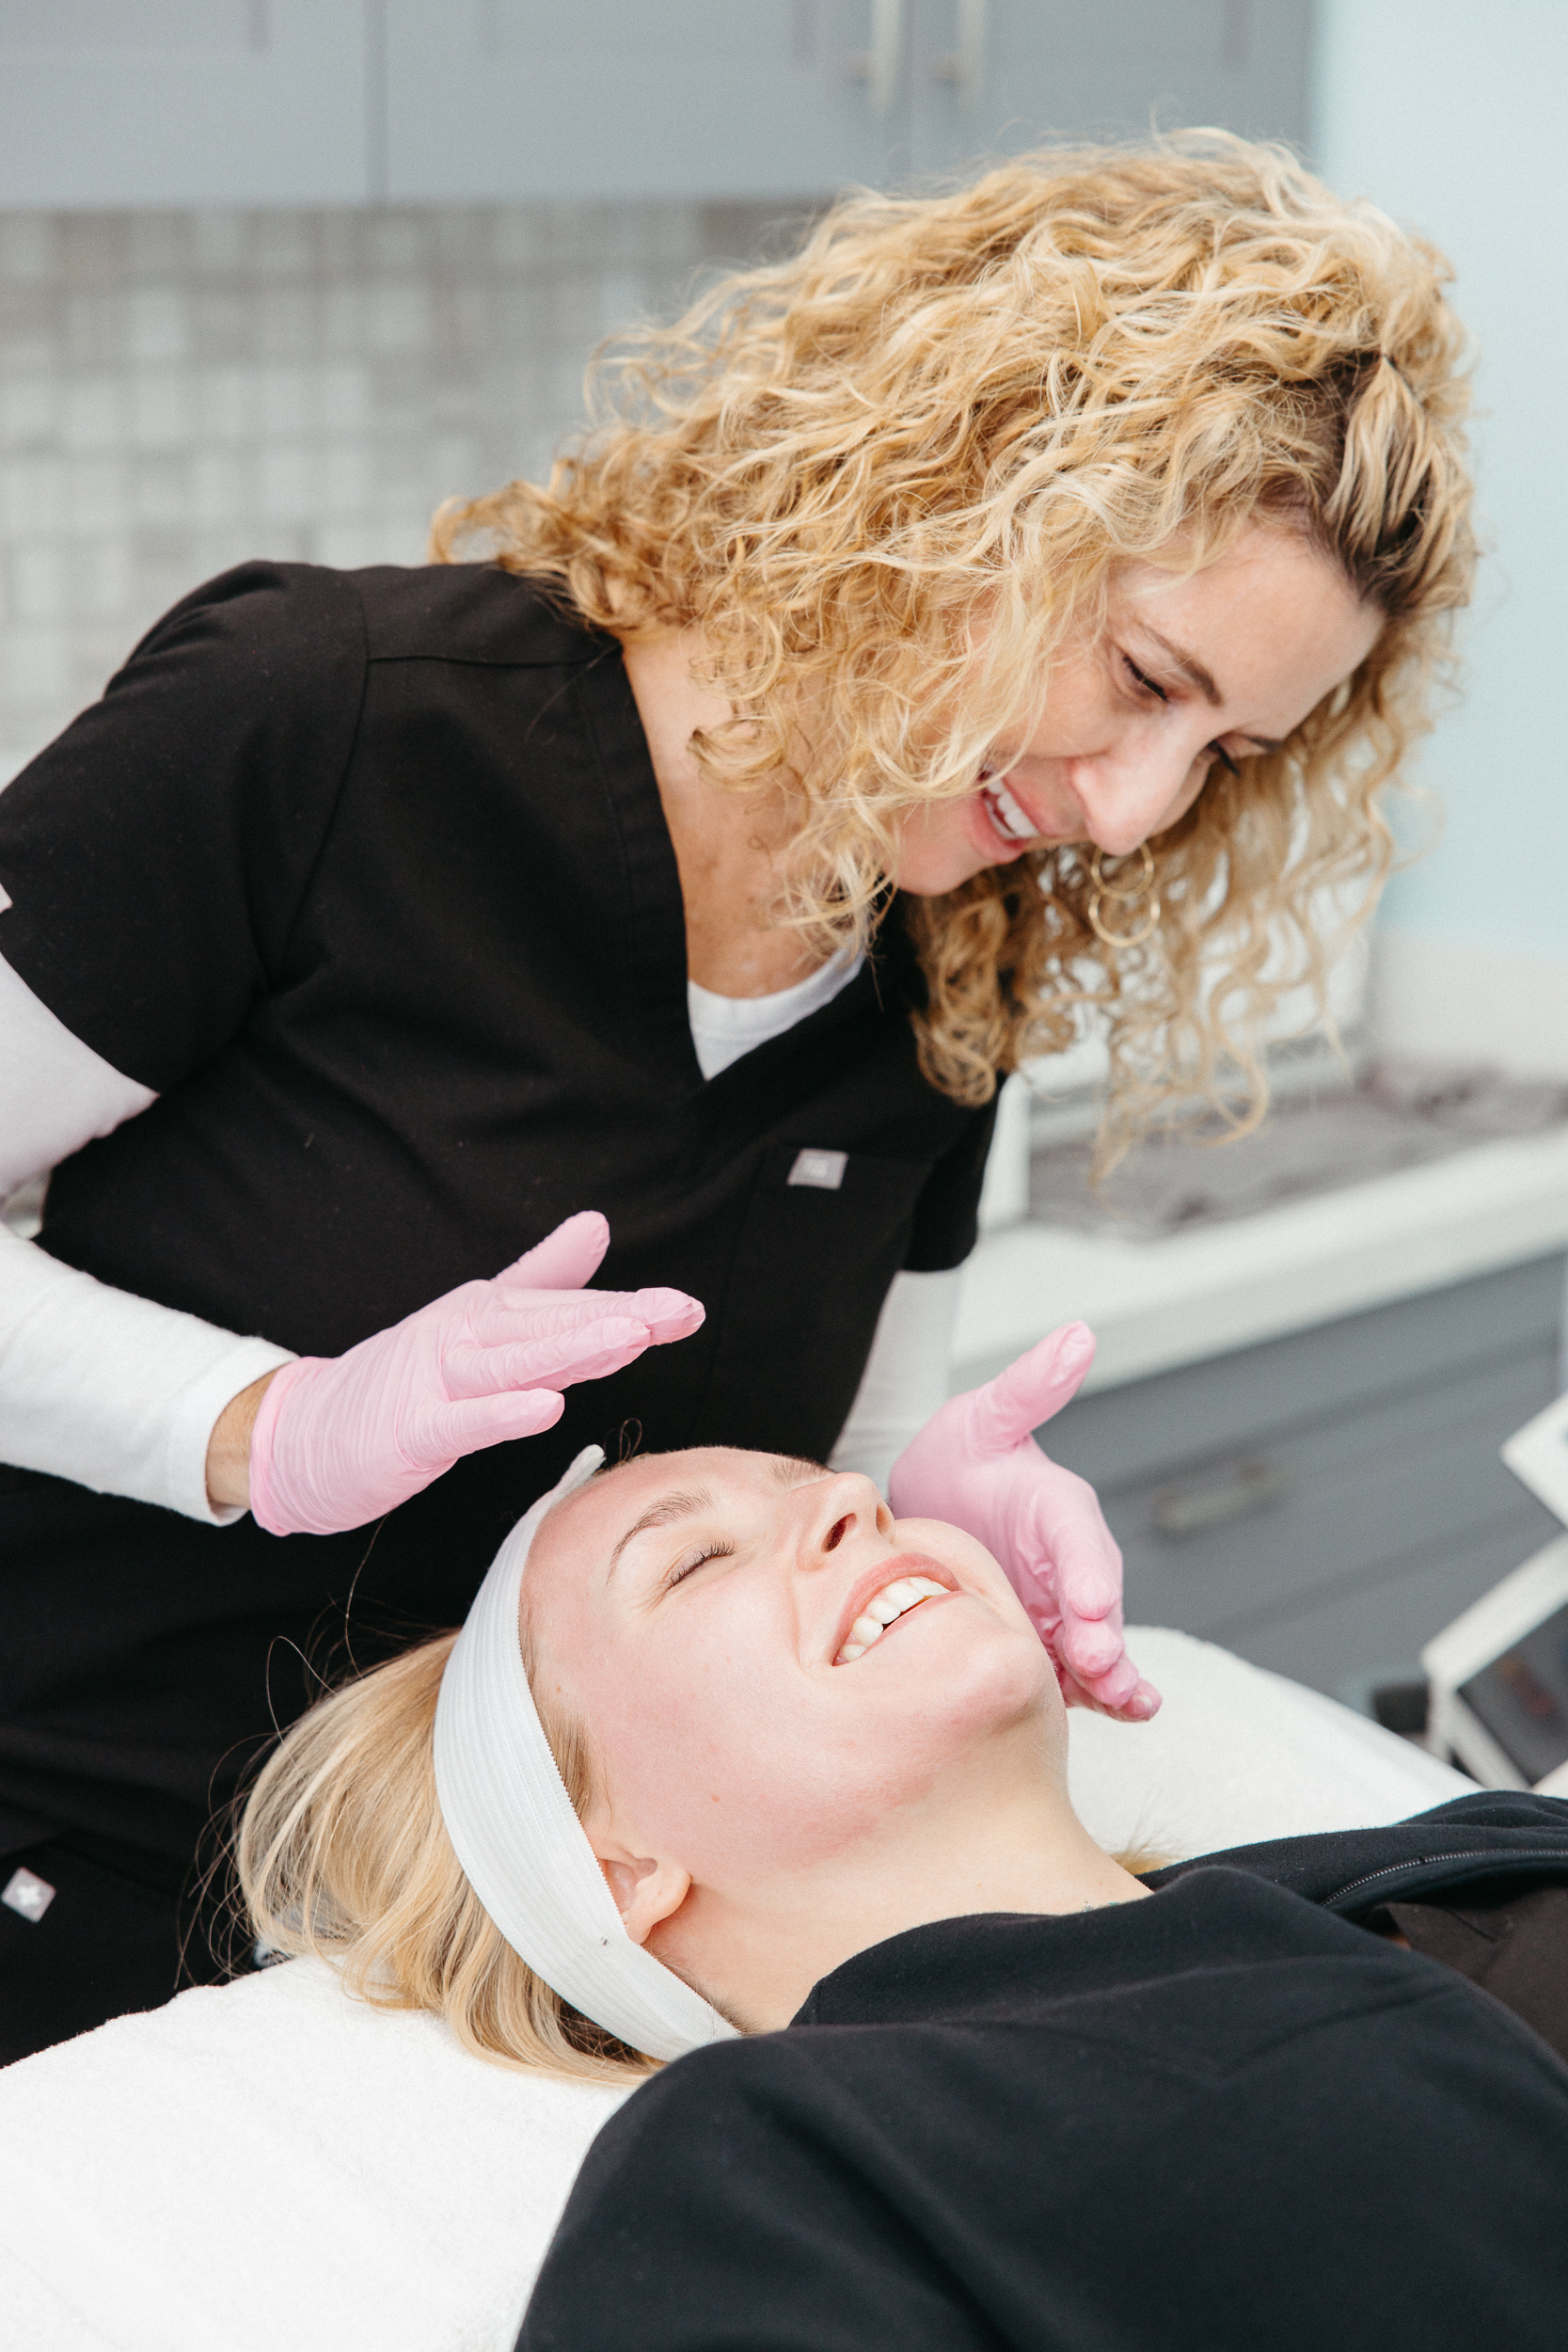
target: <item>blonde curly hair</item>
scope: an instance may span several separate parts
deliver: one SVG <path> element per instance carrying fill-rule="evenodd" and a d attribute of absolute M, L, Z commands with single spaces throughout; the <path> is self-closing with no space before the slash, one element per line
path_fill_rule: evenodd
<path fill-rule="evenodd" d="M 1089 927 L 1086 850 L 1040 849 L 905 911 L 927 988 L 913 1014 L 925 1074 L 960 1103 L 988 1101 L 1001 1073 L 1074 1041 L 1085 1005 L 1102 1009 L 1111 1046 L 1109 1155 L 1162 1112 L 1208 1100 L 1240 1131 L 1267 1099 L 1256 1040 L 1284 992 L 1308 983 L 1321 1000 L 1337 928 L 1323 913 L 1352 890 L 1369 912 L 1391 862 L 1381 797 L 1420 731 L 1473 571 L 1460 329 L 1445 300 L 1443 257 L 1367 205 L 1341 202 L 1282 149 L 1197 132 L 1138 150 L 1096 149 L 1024 156 L 947 195 L 851 197 L 831 209 L 794 258 L 726 277 L 672 326 L 641 328 L 595 368 L 598 422 L 539 485 L 522 483 L 439 512 L 431 547 L 437 561 L 478 553 L 554 583 L 583 618 L 626 639 L 679 626 L 702 632 L 707 678 L 737 715 L 692 742 L 709 780 L 742 790 L 785 778 L 801 802 L 796 857 L 778 911 L 823 946 L 868 943 L 886 906 L 895 820 L 917 803 L 968 794 L 999 726 L 1039 710 L 1063 641 L 1100 620 L 1117 566 L 1155 558 L 1196 571 L 1259 520 L 1305 532 L 1386 620 L 1367 660 L 1277 751 L 1212 774 L 1193 808 L 1152 843 L 1163 921 L 1141 947 L 1109 947 Z"/>

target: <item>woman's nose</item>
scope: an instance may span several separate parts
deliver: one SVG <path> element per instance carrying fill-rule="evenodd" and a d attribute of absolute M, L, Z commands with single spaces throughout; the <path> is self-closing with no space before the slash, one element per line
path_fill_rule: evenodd
<path fill-rule="evenodd" d="M 801 1490 L 811 1500 L 804 1549 L 810 1565 L 823 1563 L 856 1533 L 891 1530 L 891 1514 L 874 1484 L 862 1474 L 846 1472 Z"/>
<path fill-rule="evenodd" d="M 1111 855 L 1125 855 L 1174 819 L 1191 796 L 1196 758 L 1186 748 L 1163 746 L 1121 760 L 1098 762 L 1073 777 L 1073 788 L 1083 809 L 1087 834 L 1099 849 Z"/>

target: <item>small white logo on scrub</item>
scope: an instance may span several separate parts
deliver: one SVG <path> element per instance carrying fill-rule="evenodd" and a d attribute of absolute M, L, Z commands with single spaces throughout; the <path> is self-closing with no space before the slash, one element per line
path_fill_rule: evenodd
<path fill-rule="evenodd" d="M 847 1162 L 847 1153 L 840 1151 L 807 1147 L 798 1152 L 787 1179 L 787 1184 L 836 1190 L 841 1187 Z"/>
<path fill-rule="evenodd" d="M 15 1870 L 0 1894 L 0 1901 L 28 1921 L 36 1924 L 40 1921 L 57 1891 L 52 1884 L 26 1867 L 21 1867 Z"/>

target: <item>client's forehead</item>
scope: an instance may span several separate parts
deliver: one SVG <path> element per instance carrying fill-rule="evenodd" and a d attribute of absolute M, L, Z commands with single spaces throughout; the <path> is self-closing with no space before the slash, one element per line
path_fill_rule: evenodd
<path fill-rule="evenodd" d="M 721 1482 L 791 1486 L 804 1479 L 829 1475 L 823 1465 L 800 1457 L 769 1452 L 715 1445 L 641 1454 L 619 1465 L 600 1470 L 581 1492 L 586 1493 L 614 1491 L 620 1500 L 635 1489 L 662 1486 L 678 1486 Z"/>
<path fill-rule="evenodd" d="M 551 1512 L 545 1525 L 552 1534 L 611 1548 L 653 1513 L 673 1519 L 721 1506 L 726 1495 L 776 1493 L 830 1474 L 822 1465 L 800 1457 L 713 1445 L 639 1456 L 600 1472 Z"/>

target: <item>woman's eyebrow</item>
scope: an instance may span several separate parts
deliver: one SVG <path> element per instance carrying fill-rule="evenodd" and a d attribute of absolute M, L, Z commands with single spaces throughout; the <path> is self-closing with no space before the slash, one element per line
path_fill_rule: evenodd
<path fill-rule="evenodd" d="M 612 1573 L 624 1549 L 640 1534 L 675 1522 L 713 1508 L 713 1498 L 707 1489 L 673 1491 L 659 1498 L 618 1540 L 610 1557 L 608 1573 Z"/>
<path fill-rule="evenodd" d="M 782 1455 L 773 1458 L 772 1472 L 775 1483 L 787 1489 L 802 1483 L 808 1483 L 832 1474 L 826 1465 L 802 1457 Z"/>
<path fill-rule="evenodd" d="M 1212 707 L 1223 707 L 1224 697 L 1212 674 L 1203 663 L 1141 619 L 1139 625 L 1149 639 L 1161 647 L 1176 672 L 1195 686 Z M 1273 753 L 1282 748 L 1281 740 L 1259 735 L 1249 730 L 1235 730 L 1264 753 Z"/>
<path fill-rule="evenodd" d="M 1179 646 L 1140 617 L 1139 625 L 1147 636 L 1162 649 L 1174 670 L 1195 687 L 1212 707 L 1222 707 L 1224 698 L 1211 672 L 1197 658 Z"/>

